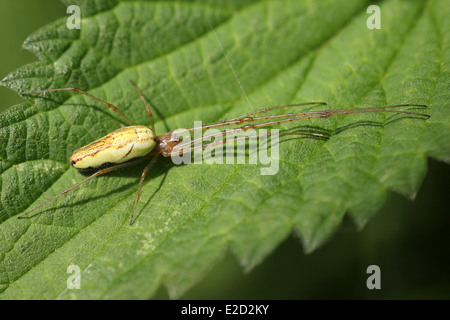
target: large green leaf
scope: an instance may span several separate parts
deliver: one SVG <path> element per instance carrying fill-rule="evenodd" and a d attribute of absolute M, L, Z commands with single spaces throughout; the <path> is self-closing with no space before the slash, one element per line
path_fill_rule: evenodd
<path fill-rule="evenodd" d="M 67 159 L 74 150 L 125 124 L 117 115 L 83 96 L 69 93 L 55 93 L 30 97 L 30 102 L 10 109 L 0 116 L 1 203 L 0 212 L 0 287 L 2 298 L 149 298 L 162 283 L 166 286 L 171 297 L 178 297 L 197 281 L 230 248 L 245 270 L 249 270 L 260 262 L 295 229 L 308 253 L 332 236 L 347 211 L 360 228 L 380 207 L 390 189 L 413 198 L 426 171 L 426 156 L 449 162 L 450 156 L 449 86 L 450 52 L 449 6 L 446 0 L 414 1 L 387 0 L 378 3 L 381 9 L 381 30 L 366 28 L 368 1 L 260 1 L 254 0 L 200 1 L 139 1 L 97 0 L 89 1 L 64 1 L 80 5 L 83 17 L 81 30 L 67 28 L 65 18 L 43 28 L 28 38 L 24 45 L 42 60 L 23 67 L 3 80 L 2 84 L 18 91 L 76 86 L 118 106 L 136 123 L 147 124 L 146 111 L 128 80 L 134 80 L 152 103 L 157 133 L 192 125 L 195 120 L 209 122 L 231 117 L 266 106 L 305 101 L 327 101 L 331 109 L 404 103 L 427 104 L 431 117 L 427 120 L 383 114 L 350 115 L 301 123 L 331 132 L 331 139 L 284 139 L 280 145 L 280 168 L 276 175 L 262 176 L 258 165 L 193 165 L 174 166 L 169 159 L 162 159 L 152 170 L 145 184 L 134 225 L 128 224 L 142 165 L 96 179 L 40 210 L 27 219 L 18 220 L 17 216 L 82 179 L 84 175 L 69 167 Z M 81 290 L 69 290 L 66 286 L 68 265 L 81 267 Z"/>

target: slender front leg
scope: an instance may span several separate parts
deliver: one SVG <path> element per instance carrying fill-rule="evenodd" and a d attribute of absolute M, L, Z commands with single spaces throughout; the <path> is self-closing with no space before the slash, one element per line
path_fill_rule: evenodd
<path fill-rule="evenodd" d="M 233 139 L 223 140 L 216 141 L 195 146 L 188 143 L 181 145 L 177 145 L 171 149 L 171 151 L 166 155 L 163 154 L 163 156 L 168 157 L 175 155 L 179 155 L 183 153 L 183 148 L 189 145 L 189 149 L 185 152 L 191 153 L 197 150 L 204 149 L 208 147 L 215 147 L 224 144 L 241 140 L 252 139 L 263 137 L 268 137 L 273 135 L 269 132 L 267 133 L 259 134 L 255 135 L 238 137 L 234 137 Z M 297 132 L 279 132 L 278 135 L 283 136 L 307 136 L 320 139 L 327 140 L 330 138 L 319 134 L 313 134 Z M 225 132 L 223 131 L 213 136 L 215 137 L 221 135 L 219 134 Z"/>
<path fill-rule="evenodd" d="M 231 119 L 229 120 L 235 120 L 245 118 L 251 116 L 255 114 L 264 113 L 274 110 L 279 109 L 286 109 L 290 107 L 295 107 L 313 105 L 327 105 L 327 103 L 325 102 L 308 102 L 304 103 L 300 103 L 296 104 L 285 105 L 270 107 L 251 112 Z"/>

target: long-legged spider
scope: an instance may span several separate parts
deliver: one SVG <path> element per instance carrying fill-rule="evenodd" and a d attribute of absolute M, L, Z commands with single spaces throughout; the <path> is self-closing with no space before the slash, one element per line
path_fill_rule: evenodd
<path fill-rule="evenodd" d="M 271 135 L 270 132 L 249 136 L 204 143 L 213 137 L 225 135 L 229 133 L 244 132 L 250 129 L 257 129 L 282 123 L 317 118 L 326 118 L 339 115 L 359 113 L 372 113 L 379 112 L 408 114 L 428 118 L 429 116 L 425 114 L 397 109 L 403 107 L 427 108 L 425 105 L 408 104 L 348 109 L 310 111 L 273 115 L 261 115 L 273 110 L 310 105 L 326 105 L 326 102 L 313 102 L 276 106 L 255 111 L 227 120 L 217 122 L 197 127 L 192 127 L 184 130 L 191 132 L 208 129 L 244 125 L 239 127 L 223 130 L 217 133 L 206 135 L 188 142 L 184 142 L 174 133 L 176 129 L 158 136 L 155 132 L 152 113 L 142 93 L 133 81 L 129 81 L 136 90 L 146 108 L 150 122 L 150 126 L 135 125 L 115 106 L 77 88 L 66 88 L 39 90 L 24 92 L 23 95 L 34 93 L 39 93 L 65 91 L 74 91 L 87 96 L 105 105 L 121 116 L 130 126 L 125 127 L 115 130 L 104 137 L 89 144 L 75 151 L 70 158 L 70 164 L 79 171 L 97 170 L 95 173 L 21 215 L 17 218 L 22 218 L 27 215 L 97 176 L 119 169 L 133 165 L 144 160 L 149 160 L 142 173 L 134 203 L 130 223 L 132 225 L 134 215 L 145 177 L 151 167 L 157 160 L 159 155 L 167 157 L 184 152 L 191 152 L 195 150 L 222 144 L 241 139 L 247 139 Z M 297 132 L 280 132 L 279 135 L 301 135 L 310 136 L 322 139 L 328 139 L 328 137 L 316 134 Z"/>

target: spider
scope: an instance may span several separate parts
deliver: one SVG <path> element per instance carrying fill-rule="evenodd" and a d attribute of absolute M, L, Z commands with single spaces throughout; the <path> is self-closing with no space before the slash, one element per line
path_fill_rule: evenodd
<path fill-rule="evenodd" d="M 185 142 L 175 133 L 179 129 L 156 135 L 154 127 L 153 115 L 141 91 L 134 82 L 129 81 L 139 95 L 146 109 L 150 122 L 150 126 L 134 125 L 125 114 L 115 106 L 75 87 L 29 91 L 22 93 L 22 95 L 37 93 L 68 91 L 75 91 L 101 103 L 120 115 L 130 126 L 120 128 L 97 140 L 75 151 L 69 159 L 71 165 L 76 169 L 82 171 L 98 170 L 91 175 L 44 202 L 21 215 L 17 218 L 22 218 L 70 191 L 94 178 L 112 171 L 127 167 L 145 160 L 149 160 L 142 173 L 134 203 L 129 225 L 133 224 L 133 219 L 138 201 L 140 197 L 144 180 L 148 172 L 159 156 L 168 157 L 186 152 L 190 153 L 195 150 L 227 143 L 241 139 L 248 139 L 271 135 L 270 132 L 249 136 L 239 137 L 211 142 L 205 142 L 214 137 L 226 135 L 230 133 L 240 133 L 252 129 L 257 129 L 282 123 L 317 118 L 328 118 L 332 116 L 357 113 L 368 113 L 383 112 L 398 113 L 421 116 L 426 118 L 430 117 L 425 114 L 402 110 L 397 108 L 405 107 L 428 108 L 424 105 L 408 104 L 347 109 L 308 111 L 274 115 L 266 115 L 269 111 L 309 105 L 326 105 L 326 102 L 311 102 L 277 106 L 266 108 L 248 113 L 231 119 L 200 126 L 183 129 L 191 132 L 208 129 L 235 126 L 241 127 L 227 129 Z M 280 132 L 279 135 L 303 135 L 323 139 L 329 138 L 318 134 L 295 132 Z"/>

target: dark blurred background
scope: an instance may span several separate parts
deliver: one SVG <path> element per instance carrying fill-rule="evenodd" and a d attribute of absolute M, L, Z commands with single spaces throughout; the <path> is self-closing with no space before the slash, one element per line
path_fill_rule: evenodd
<path fill-rule="evenodd" d="M 224 257 L 203 279 L 182 297 L 186 299 L 450 299 L 450 207 L 448 199 L 450 195 L 450 166 L 433 160 L 429 160 L 429 170 L 414 202 L 396 194 L 391 194 L 383 209 L 370 221 L 362 232 L 356 232 L 350 220 L 345 220 L 339 231 L 328 243 L 309 255 L 303 254 L 299 239 L 294 234 L 285 241 L 260 265 L 247 274 L 242 271 L 233 255 L 229 251 Z M 0 78 L 22 65 L 38 60 L 33 54 L 20 47 L 28 35 L 46 24 L 66 15 L 66 8 L 57 0 L 1 0 L 0 5 Z M 381 268 L 381 290 L 368 290 L 366 286 L 366 268 L 374 264 Z M 0 86 L 0 112 L 24 100 L 11 90 Z M 169 297 L 162 286 L 154 298 L 163 299 Z"/>

